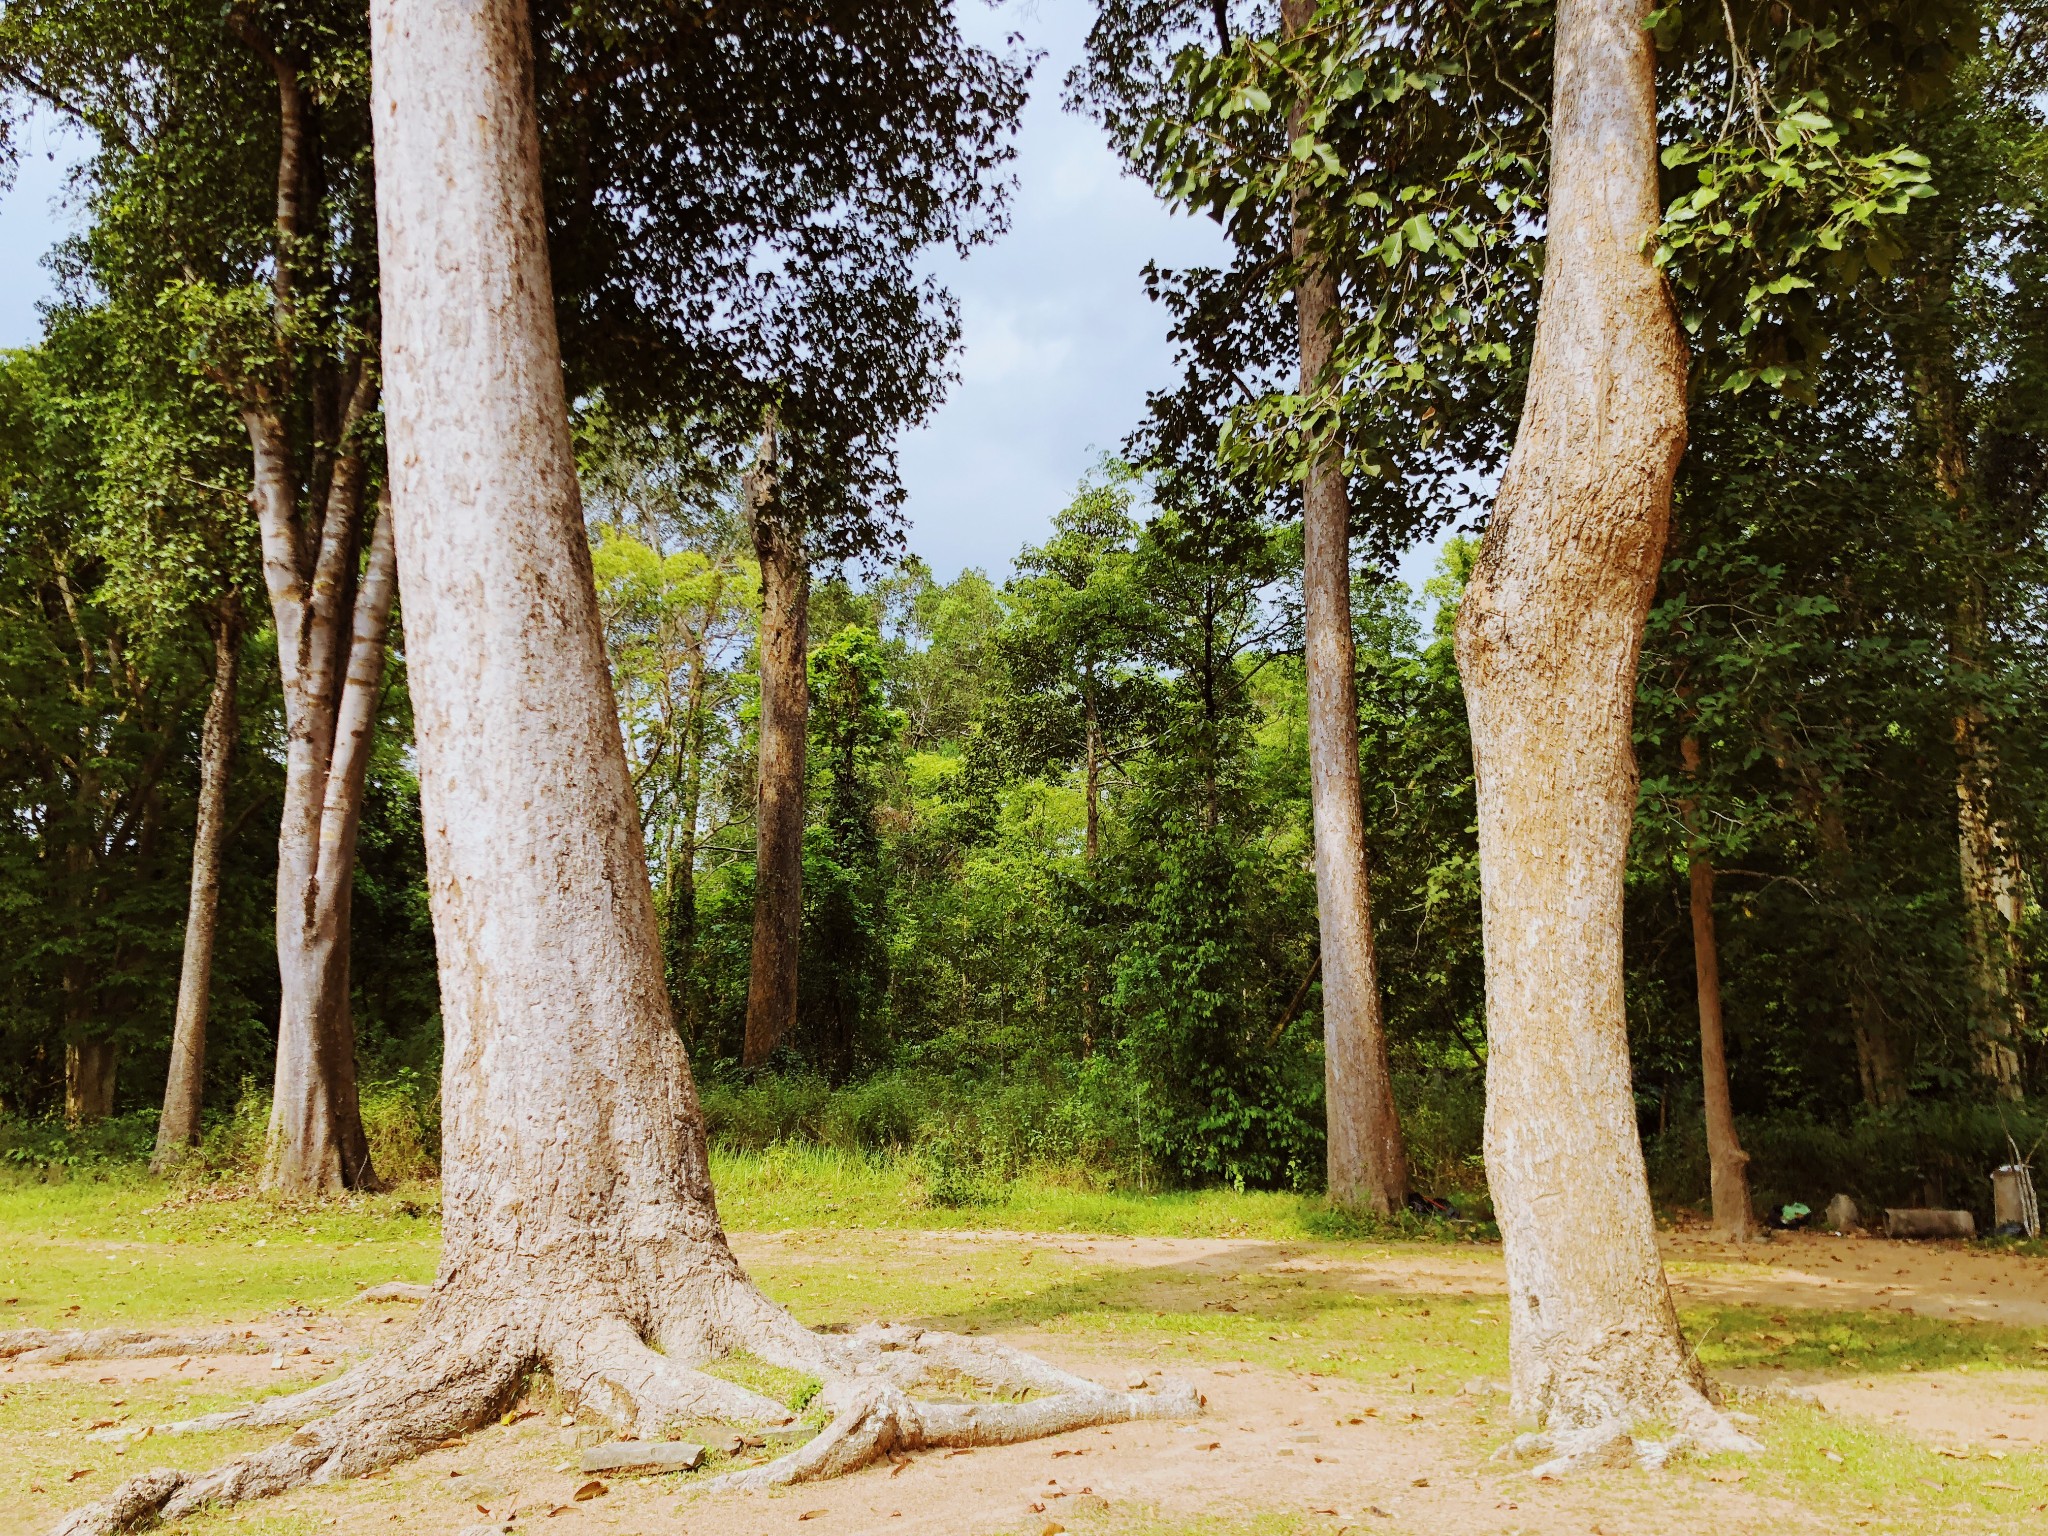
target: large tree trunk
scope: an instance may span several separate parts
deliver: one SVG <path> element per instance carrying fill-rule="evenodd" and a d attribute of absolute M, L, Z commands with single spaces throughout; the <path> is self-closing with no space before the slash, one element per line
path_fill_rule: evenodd
<path fill-rule="evenodd" d="M 752 947 L 743 1065 L 758 1066 L 787 1038 L 795 1026 L 802 911 L 802 872 L 808 720 L 807 617 L 809 570 L 800 535 L 777 491 L 775 427 L 764 429 L 761 456 L 749 477 L 748 496 L 752 535 L 761 574 L 762 606 L 758 652 L 760 687 L 756 859 Z"/>
<path fill-rule="evenodd" d="M 112 1113 L 117 1075 L 118 1053 L 114 1043 L 104 1039 L 81 1039 L 65 1044 L 65 1091 L 64 1118 L 69 1125 L 80 1125 L 105 1119 Z"/>
<path fill-rule="evenodd" d="M 1717 937 L 1713 907 L 1715 871 L 1711 855 L 1699 836 L 1697 802 L 1690 798 L 1681 802 L 1681 814 L 1691 845 L 1688 852 L 1689 900 L 1700 1027 L 1705 1128 L 1710 1168 L 1710 1188 L 1714 1226 L 1732 1241 L 1753 1240 L 1757 1232 L 1747 1170 L 1749 1158 L 1740 1146 L 1728 1082 Z M 1681 762 L 1689 778 L 1699 774 L 1700 754 L 1697 739 L 1689 734 L 1681 739 Z"/>
<path fill-rule="evenodd" d="M 1193 1389 L 1115 1393 L 1009 1350 L 909 1327 L 814 1335 L 752 1287 L 729 1250 L 714 1205 L 702 1117 L 664 989 L 650 880 L 607 665 L 579 497 L 552 306 L 526 6 L 519 0 L 375 0 L 372 29 L 388 418 L 428 865 L 444 1014 L 444 1245 L 437 1282 L 395 1348 L 320 1388 L 198 1421 L 193 1427 L 311 1422 L 288 1440 L 198 1475 L 163 1468 L 131 1480 L 60 1528 L 74 1536 L 377 1469 L 500 1415 L 539 1368 L 575 1410 L 646 1438 L 688 1419 L 789 1422 L 784 1404 L 695 1368 L 735 1348 L 820 1379 L 831 1425 L 797 1451 L 725 1480 L 755 1488 L 838 1474 L 889 1453 L 936 1445 L 994 1444 L 1110 1420 L 1194 1413 Z M 907 1395 L 918 1380 L 964 1375 L 1030 1401 L 929 1402 Z"/>
<path fill-rule="evenodd" d="M 152 1163 L 153 1172 L 165 1173 L 198 1138 L 204 1079 L 206 1032 L 217 921 L 220 874 L 225 843 L 227 793 L 237 720 L 236 693 L 242 628 L 238 593 L 224 595 L 212 621 L 215 658 L 211 693 L 203 724 L 188 911 L 168 1077 Z"/>
<path fill-rule="evenodd" d="M 1660 1259 L 1635 1116 L 1623 1002 L 1623 881 L 1637 785 L 1630 724 L 1641 636 L 1667 532 L 1672 482 L 1685 439 L 1686 353 L 1648 241 L 1659 220 L 1653 43 L 1642 25 L 1648 0 L 1564 0 L 1559 9 L 1545 274 L 1526 403 L 1491 524 L 1457 619 L 1457 652 L 1468 700 L 1476 774 L 1488 1023 L 1486 1160 L 1507 1263 L 1515 1411 L 1548 1427 L 1526 1450 L 1555 1449 L 1566 1462 L 1606 1453 L 1635 1422 L 1659 1418 L 1710 1444 L 1749 1446 L 1708 1403 L 1706 1378 L 1681 1334 Z"/>
<path fill-rule="evenodd" d="M 1305 639 L 1314 856 L 1322 959 L 1327 1141 L 1327 1189 L 1332 1200 L 1388 1214 L 1404 1208 L 1410 1175 L 1392 1089 L 1370 908 L 1369 867 L 1362 814 L 1355 648 L 1350 583 L 1350 512 L 1339 444 L 1332 444 L 1309 468 L 1303 486 Z M 1305 396 L 1324 386 L 1340 320 L 1336 278 L 1317 257 L 1299 218 L 1292 235 L 1294 258 L 1306 267 L 1295 288 L 1301 389 Z M 1285 0 L 1282 23 L 1290 34 L 1310 24 L 1317 0 Z"/>

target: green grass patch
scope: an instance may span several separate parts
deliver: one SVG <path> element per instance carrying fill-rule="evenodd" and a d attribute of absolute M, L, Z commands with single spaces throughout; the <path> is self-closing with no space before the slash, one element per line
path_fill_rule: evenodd
<path fill-rule="evenodd" d="M 1725 1306 L 1684 1308 L 1682 1319 L 1704 1362 L 1712 1369 L 1765 1368 L 1873 1373 L 1944 1369 L 1975 1365 L 2048 1369 L 2048 1329 L 1902 1315 L 1891 1311 L 1771 1310 Z"/>
<path fill-rule="evenodd" d="M 808 1374 L 774 1364 L 745 1351 L 734 1351 L 701 1367 L 703 1372 L 746 1388 L 781 1403 L 793 1412 L 801 1413 L 814 1401 L 823 1383 Z"/>

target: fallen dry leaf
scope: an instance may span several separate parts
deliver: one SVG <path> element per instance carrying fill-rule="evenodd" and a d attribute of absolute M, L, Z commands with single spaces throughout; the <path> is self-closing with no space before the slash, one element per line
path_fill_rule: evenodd
<path fill-rule="evenodd" d="M 587 1501 L 605 1495 L 608 1491 L 607 1485 L 601 1481 L 593 1479 L 578 1487 L 573 1494 L 573 1499 L 578 1502 Z"/>
<path fill-rule="evenodd" d="M 71 1482 L 90 1475 L 92 1468 L 81 1468 L 72 1470 L 67 1476 L 66 1481 Z"/>
<path fill-rule="evenodd" d="M 798 1515 L 797 1519 L 801 1522 L 826 1516 L 829 1512 L 823 1509 L 817 1509 L 804 1512 Z"/>
<path fill-rule="evenodd" d="M 1708 1478 L 1713 1481 L 1726 1484 L 1736 1484 L 1742 1482 L 1747 1476 L 1746 1471 L 1741 1469 L 1717 1469 L 1707 1472 Z"/>

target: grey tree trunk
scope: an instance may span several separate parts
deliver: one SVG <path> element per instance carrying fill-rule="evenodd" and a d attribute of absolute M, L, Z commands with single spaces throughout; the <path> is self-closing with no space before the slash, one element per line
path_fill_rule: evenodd
<path fill-rule="evenodd" d="M 1681 1334 L 1660 1259 L 1635 1116 L 1623 1005 L 1622 886 L 1637 786 L 1630 723 L 1642 632 L 1667 533 L 1672 483 L 1685 440 L 1686 355 L 1664 285 L 1647 252 L 1660 217 L 1652 39 L 1642 26 L 1648 0 L 1563 0 L 1558 12 L 1546 266 L 1526 402 L 1495 510 L 1457 620 L 1457 652 L 1468 700 L 1476 774 L 1489 1044 L 1485 1156 L 1508 1269 L 1514 1410 L 1547 1428 L 1520 1445 L 1569 1463 L 1602 1456 L 1643 1419 L 1671 1422 L 1700 1444 L 1751 1448 L 1708 1401 L 1705 1376 Z"/>
<path fill-rule="evenodd" d="M 771 420 L 764 431 L 760 458 L 749 478 L 748 495 L 752 533 L 763 586 L 758 654 L 760 685 L 758 784 L 753 932 L 743 1065 L 758 1066 L 787 1038 L 795 1026 L 802 911 L 802 870 L 809 693 L 807 672 L 809 571 L 799 528 L 795 527 L 777 489 L 775 427 Z"/>
<path fill-rule="evenodd" d="M 253 458 L 253 487 L 267 591 L 276 633 L 288 740 L 284 808 L 279 834 L 276 929 L 281 988 L 278 1053 L 263 1183 L 269 1189 L 307 1196 L 376 1184 L 358 1109 L 349 1000 L 348 923 L 356 831 L 394 583 L 389 533 L 371 533 L 365 552 L 366 423 L 377 405 L 378 373 L 371 358 L 351 355 L 335 372 L 335 419 L 314 428 L 324 439 L 316 451 L 295 441 L 292 376 L 310 165 L 317 151 L 306 89 L 295 63 L 250 13 L 235 9 L 228 27 L 275 74 L 278 90 L 280 141 L 276 186 L 272 319 L 281 362 L 220 378 L 238 396 Z M 297 467 L 318 457 L 327 468 L 303 497 Z"/>
<path fill-rule="evenodd" d="M 1333 444 L 1310 468 L 1303 484 L 1305 643 L 1314 857 L 1322 960 L 1327 1142 L 1327 1189 L 1332 1200 L 1387 1215 L 1405 1207 L 1410 1173 L 1392 1089 L 1370 907 L 1370 876 L 1362 813 L 1355 650 L 1350 581 L 1350 511 L 1340 448 Z M 1305 396 L 1324 385 L 1339 326 L 1338 288 L 1334 276 L 1313 257 L 1307 232 L 1298 220 L 1293 233 L 1293 255 L 1309 267 L 1295 288 L 1301 387 Z M 1290 33 L 1310 24 L 1317 0 L 1285 0 L 1282 23 Z"/>
<path fill-rule="evenodd" d="M 154 1172 L 165 1173 L 198 1138 L 221 866 L 225 843 L 227 793 L 237 721 L 237 679 L 242 633 L 239 594 L 230 592 L 220 601 L 212 623 L 215 654 L 212 687 L 203 725 L 188 910 L 169 1070 L 152 1163 Z"/>
<path fill-rule="evenodd" d="M 577 483 L 552 303 L 526 6 L 519 0 L 374 0 L 371 21 L 389 446 L 444 1024 L 444 1248 L 435 1285 L 399 1344 L 330 1383 L 174 1428 L 304 1424 L 292 1437 L 199 1474 L 164 1468 L 133 1478 L 62 1524 L 58 1536 L 102 1536 L 145 1520 L 373 1471 L 499 1416 L 540 1368 L 575 1411 L 643 1439 L 685 1420 L 789 1423 L 786 1405 L 696 1368 L 736 1348 L 820 1379 L 829 1426 L 795 1452 L 722 1479 L 723 1487 L 766 1488 L 846 1472 L 895 1450 L 1001 1443 L 1119 1419 L 1192 1415 L 1199 1401 L 1184 1383 L 1148 1393 L 1113 1392 L 1009 1350 L 917 1328 L 870 1327 L 842 1337 L 813 1334 L 753 1289 L 729 1251 L 714 1204 L 702 1116 L 667 999 L 645 848 L 612 691 Z M 963 1376 L 1023 1401 L 932 1402 L 908 1395 L 920 1380 Z"/>
<path fill-rule="evenodd" d="M 1733 1115 L 1726 1056 L 1716 924 L 1713 910 L 1715 871 L 1711 855 L 1699 837 L 1697 802 L 1689 798 L 1681 802 L 1681 814 L 1691 842 L 1688 857 L 1689 904 L 1695 963 L 1697 1008 L 1700 1022 L 1704 1115 L 1710 1170 L 1710 1190 L 1714 1225 L 1728 1239 L 1739 1242 L 1753 1240 L 1757 1232 L 1747 1170 L 1749 1156 L 1742 1150 Z M 1697 738 L 1687 734 L 1681 740 L 1681 762 L 1689 778 L 1697 775 L 1701 765 Z"/>
<path fill-rule="evenodd" d="M 67 1124 L 78 1125 L 103 1120 L 112 1113 L 117 1076 L 118 1052 L 114 1043 L 104 1039 L 81 1039 L 65 1044 L 65 1097 L 64 1116 Z"/>

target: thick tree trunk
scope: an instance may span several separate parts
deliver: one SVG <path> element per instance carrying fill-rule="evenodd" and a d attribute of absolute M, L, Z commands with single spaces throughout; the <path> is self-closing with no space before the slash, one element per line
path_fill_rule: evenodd
<path fill-rule="evenodd" d="M 1386 1214 L 1402 1209 L 1408 1197 L 1409 1171 L 1392 1089 L 1370 908 L 1370 876 L 1362 813 L 1355 650 L 1350 584 L 1350 511 L 1340 448 L 1333 443 L 1309 469 L 1303 485 L 1305 633 L 1312 813 L 1323 983 L 1328 1191 L 1332 1200 Z M 1307 268 L 1295 287 L 1301 388 L 1305 396 L 1324 384 L 1340 321 L 1335 277 L 1314 256 L 1307 231 L 1297 219 L 1292 255 Z M 1310 24 L 1317 0 L 1285 0 L 1282 23 L 1291 34 Z"/>
<path fill-rule="evenodd" d="M 1715 872 L 1710 853 L 1699 839 L 1697 803 L 1690 799 L 1681 802 L 1681 812 L 1691 843 L 1688 856 L 1689 895 L 1701 1044 L 1705 1128 L 1709 1159 L 1712 1212 L 1715 1227 L 1733 1242 L 1750 1241 L 1757 1233 L 1747 1171 L 1749 1157 L 1741 1148 L 1733 1114 L 1726 1058 L 1716 926 L 1713 909 Z M 1698 774 L 1701 759 L 1697 739 L 1687 734 L 1681 741 L 1681 760 L 1688 777 Z"/>
<path fill-rule="evenodd" d="M 67 1124 L 80 1125 L 105 1119 L 112 1113 L 117 1076 L 118 1052 L 114 1042 L 102 1039 L 84 1039 L 67 1043 L 65 1047 L 65 1093 L 64 1116 Z"/>
<path fill-rule="evenodd" d="M 1489 1043 L 1485 1155 L 1509 1273 L 1512 1383 L 1516 1412 L 1549 1428 L 1524 1449 L 1555 1449 L 1566 1463 L 1606 1453 L 1635 1422 L 1661 1418 L 1706 1444 L 1749 1446 L 1708 1403 L 1705 1376 L 1681 1334 L 1660 1260 L 1636 1122 L 1623 1005 L 1622 886 L 1637 786 L 1630 727 L 1640 641 L 1667 532 L 1672 481 L 1684 445 L 1686 353 L 1648 241 L 1660 218 L 1652 40 L 1642 26 L 1648 0 L 1566 0 L 1559 6 L 1546 269 L 1525 407 L 1494 514 L 1458 616 L 1457 651 L 1468 700 L 1476 773 Z"/>
<path fill-rule="evenodd" d="M 436 1283 L 400 1344 L 330 1383 L 180 1428 L 305 1423 L 291 1438 L 198 1475 L 164 1468 L 131 1479 L 60 1526 L 61 1536 L 89 1536 L 297 1485 L 359 1476 L 497 1417 L 541 1368 L 573 1409 L 646 1439 L 688 1419 L 788 1423 L 788 1407 L 695 1367 L 736 1348 L 821 1379 L 829 1427 L 795 1452 L 722 1480 L 749 1489 L 837 1474 L 896 1450 L 1004 1442 L 1122 1418 L 1184 1416 L 1198 1409 L 1193 1388 L 1115 1393 L 1008 1350 L 910 1327 L 815 1335 L 755 1291 L 730 1253 L 714 1206 L 703 1123 L 681 1042 L 671 1025 L 644 845 L 615 708 L 581 511 L 552 306 L 526 6 L 519 0 L 376 0 L 371 16 L 388 422 L 427 855 L 445 1026 L 443 1252 Z M 907 1394 L 920 1379 L 964 1376 L 1026 1401 L 918 1402 Z"/>
<path fill-rule="evenodd" d="M 220 874 L 225 842 L 227 793 L 237 721 L 236 692 L 242 629 L 239 594 L 230 593 L 222 598 L 212 624 L 215 654 L 211 695 L 203 726 L 187 920 L 169 1070 L 152 1163 L 153 1172 L 165 1173 L 198 1138 L 212 967 L 217 923 Z"/>
<path fill-rule="evenodd" d="M 809 572 L 801 538 L 777 492 L 775 427 L 765 429 L 760 458 L 748 481 L 751 529 L 761 575 L 762 605 L 758 651 L 760 687 L 757 816 L 753 934 L 743 1065 L 758 1066 L 787 1038 L 795 1026 L 802 911 L 802 874 L 808 720 L 807 627 Z"/>

